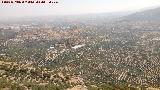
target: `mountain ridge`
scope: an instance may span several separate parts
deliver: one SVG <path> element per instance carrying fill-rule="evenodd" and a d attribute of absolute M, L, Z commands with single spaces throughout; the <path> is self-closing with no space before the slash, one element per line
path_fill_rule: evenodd
<path fill-rule="evenodd" d="M 146 10 L 139 12 L 134 13 L 129 15 L 125 17 L 124 16 L 124 20 L 128 20 L 137 21 L 142 21 L 140 20 L 145 21 L 143 20 L 147 21 L 145 20 L 150 21 L 159 21 L 160 19 L 160 7 L 157 7 L 157 8 Z"/>

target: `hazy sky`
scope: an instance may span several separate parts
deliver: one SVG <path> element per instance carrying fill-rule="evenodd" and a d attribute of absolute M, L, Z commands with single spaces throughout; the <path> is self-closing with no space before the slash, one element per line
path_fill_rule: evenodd
<path fill-rule="evenodd" d="M 79 14 L 96 13 L 107 12 L 111 12 L 128 11 L 142 9 L 144 8 L 156 6 L 160 6 L 160 0 L 56 0 L 60 2 L 57 4 L 21 4 L 4 4 L 0 3 L 0 15 L 2 18 L 5 17 L 11 17 L 18 16 L 16 17 L 27 16 L 33 16 L 55 15 L 62 15 Z M 1 1 L 3 0 L 0 0 Z"/>

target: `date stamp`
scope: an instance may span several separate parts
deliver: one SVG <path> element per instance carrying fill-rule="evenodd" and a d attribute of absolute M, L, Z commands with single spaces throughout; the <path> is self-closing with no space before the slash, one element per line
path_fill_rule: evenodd
<path fill-rule="evenodd" d="M 40 3 L 38 4 L 43 3 L 41 4 L 48 3 L 55 3 L 55 4 L 60 2 L 56 1 L 49 1 L 41 0 L 43 1 L 37 0 L 14 0 L 16 1 L 12 0 L 8 1 L 10 0 L 2 0 L 1 3 L 16 3 L 20 4 L 23 3 L 21 4 L 26 3 L 30 4 L 37 3 L 37 4 Z"/>

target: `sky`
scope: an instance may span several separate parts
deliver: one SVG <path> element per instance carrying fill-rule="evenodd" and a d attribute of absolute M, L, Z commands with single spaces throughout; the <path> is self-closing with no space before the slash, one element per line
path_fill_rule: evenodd
<path fill-rule="evenodd" d="M 130 11 L 136 10 L 143 9 L 151 7 L 156 7 L 160 6 L 160 0 L 56 0 L 60 3 L 56 4 L 5 4 L 0 2 L 0 17 L 2 18 L 11 17 L 15 17 L 32 16 L 39 16 L 56 15 L 67 15 L 82 14 L 99 13 L 117 12 L 121 12 Z M 50 0 L 46 0 L 47 2 Z M 37 0 L 33 0 L 35 1 Z M 51 0 L 53 1 L 55 0 Z M 0 0 L 1 1 L 3 0 Z"/>

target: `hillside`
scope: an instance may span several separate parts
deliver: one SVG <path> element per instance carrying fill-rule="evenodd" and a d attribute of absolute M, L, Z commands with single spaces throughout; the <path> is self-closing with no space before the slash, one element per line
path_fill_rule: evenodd
<path fill-rule="evenodd" d="M 139 21 L 143 20 L 147 21 L 145 20 L 150 21 L 159 21 L 160 19 L 159 15 L 160 17 L 160 7 L 152 9 L 151 9 L 140 12 L 137 12 L 133 14 L 127 16 L 123 19 L 130 20 L 138 21 L 137 20 Z"/>

